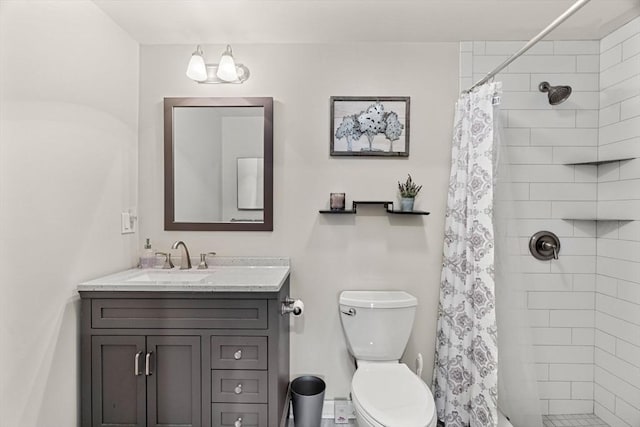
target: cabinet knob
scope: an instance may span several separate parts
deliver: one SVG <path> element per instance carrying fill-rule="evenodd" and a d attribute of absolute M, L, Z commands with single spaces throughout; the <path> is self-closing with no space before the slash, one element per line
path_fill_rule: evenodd
<path fill-rule="evenodd" d="M 242 427 L 242 419 L 240 416 L 234 423 L 234 427 Z"/>
<path fill-rule="evenodd" d="M 242 357 L 242 350 L 240 349 L 241 350 L 237 350 L 234 354 L 234 359 L 236 360 L 240 360 Z"/>
<path fill-rule="evenodd" d="M 234 390 L 235 394 L 241 394 L 242 392 L 242 385 L 241 383 L 237 385 Z"/>

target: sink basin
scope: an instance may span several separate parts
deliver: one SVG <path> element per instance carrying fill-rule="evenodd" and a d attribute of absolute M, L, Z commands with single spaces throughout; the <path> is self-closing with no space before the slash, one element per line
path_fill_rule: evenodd
<path fill-rule="evenodd" d="M 189 282 L 187 283 L 199 282 L 211 275 L 211 273 L 191 272 L 181 272 L 169 271 L 165 272 L 157 271 L 149 271 L 137 275 L 125 280 L 127 282 L 143 282 L 147 283 L 151 282 L 182 283 Z"/>

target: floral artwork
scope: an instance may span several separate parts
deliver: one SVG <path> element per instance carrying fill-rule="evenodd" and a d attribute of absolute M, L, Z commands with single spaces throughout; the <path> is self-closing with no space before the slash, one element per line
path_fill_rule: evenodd
<path fill-rule="evenodd" d="M 331 156 L 400 156 L 405 157 L 409 155 L 409 97 L 331 97 Z"/>

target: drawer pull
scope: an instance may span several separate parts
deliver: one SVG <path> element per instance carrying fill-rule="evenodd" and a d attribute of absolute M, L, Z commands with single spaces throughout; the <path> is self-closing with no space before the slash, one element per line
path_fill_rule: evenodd
<path fill-rule="evenodd" d="M 240 394 L 242 393 L 242 385 L 240 382 L 234 389 L 235 394 L 239 395 Z"/>
<path fill-rule="evenodd" d="M 242 350 L 240 349 L 241 350 L 237 350 L 234 354 L 234 359 L 236 360 L 240 360 L 242 357 Z"/>
<path fill-rule="evenodd" d="M 242 427 L 242 419 L 240 416 L 234 423 L 234 427 Z"/>

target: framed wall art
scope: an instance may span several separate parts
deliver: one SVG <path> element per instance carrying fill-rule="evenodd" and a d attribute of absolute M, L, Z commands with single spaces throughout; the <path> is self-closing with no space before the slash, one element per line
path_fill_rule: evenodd
<path fill-rule="evenodd" d="M 368 156 L 409 157 L 410 97 L 331 97 L 331 123 L 330 156 Z"/>

